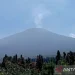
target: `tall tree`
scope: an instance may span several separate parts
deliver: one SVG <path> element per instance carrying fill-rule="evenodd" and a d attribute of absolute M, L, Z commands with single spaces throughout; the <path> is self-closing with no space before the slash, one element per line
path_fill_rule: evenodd
<path fill-rule="evenodd" d="M 21 54 L 20 58 L 21 60 L 21 64 L 22 64 L 26 63 L 24 62 L 24 58 Z"/>
<path fill-rule="evenodd" d="M 59 59 L 60 61 L 61 55 L 59 50 L 57 51 L 56 60 L 56 64 L 58 64 Z"/>
<path fill-rule="evenodd" d="M 5 67 L 3 68 L 8 69 L 6 67 L 6 63 L 8 59 L 8 57 L 6 53 L 4 57 L 3 56 L 2 67 Z"/>
<path fill-rule="evenodd" d="M 63 52 L 63 58 L 66 58 L 66 54 L 67 53 Z"/>
<path fill-rule="evenodd" d="M 36 65 L 37 69 L 39 69 L 41 71 L 43 64 L 43 56 L 39 55 L 38 57 L 37 55 Z"/>
<path fill-rule="evenodd" d="M 12 61 L 13 63 L 17 63 L 17 55 L 18 54 L 14 55 Z"/>
<path fill-rule="evenodd" d="M 74 56 L 72 51 L 70 51 L 70 65 L 73 65 L 74 63 Z"/>

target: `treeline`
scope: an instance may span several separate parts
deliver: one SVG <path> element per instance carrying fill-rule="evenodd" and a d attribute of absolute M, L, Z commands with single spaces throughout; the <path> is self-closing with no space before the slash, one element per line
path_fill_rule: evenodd
<path fill-rule="evenodd" d="M 43 73 L 41 74 L 45 75 L 45 73 L 44 73 L 46 70 L 47 74 L 46 75 L 51 75 L 49 74 L 53 75 L 54 73 L 54 69 L 55 65 L 75 65 L 75 53 L 71 51 L 67 53 L 65 52 L 64 51 L 62 56 L 60 52 L 58 49 L 56 56 L 57 57 L 48 57 L 44 58 L 42 55 L 38 55 L 36 59 L 32 59 L 28 57 L 29 58 L 24 59 L 26 58 L 21 55 L 22 56 L 18 57 L 17 54 L 13 56 L 8 56 L 6 53 L 5 56 L 4 55 L 3 60 L 1 64 L 0 65 L 2 69 L 3 67 L 6 71 L 7 69 L 8 64 L 6 63 L 12 63 L 19 66 L 20 67 L 24 68 L 25 69 L 32 69 L 30 70 L 34 69 L 38 71 L 38 73 L 43 71 Z"/>
<path fill-rule="evenodd" d="M 11 63 L 18 64 L 18 65 L 23 67 L 24 68 L 34 68 L 35 67 L 41 71 L 44 60 L 43 61 L 43 56 L 42 55 L 38 55 L 35 62 L 33 62 L 31 58 L 28 57 L 26 60 L 21 54 L 20 58 L 18 58 L 17 54 L 12 57 L 13 56 L 7 56 L 5 53 L 5 57 L 4 55 L 3 60 L 1 64 L 1 67 L 5 67 L 3 68 L 8 69 L 6 67 L 6 63 L 10 61 Z"/>
<path fill-rule="evenodd" d="M 69 65 L 75 65 L 75 52 L 70 51 L 70 52 L 67 53 L 63 52 L 63 57 L 61 54 L 59 50 L 57 51 L 56 60 L 56 65 L 64 65 L 64 64 L 60 64 L 60 60 L 64 61 L 62 60 L 64 60 L 65 64 Z"/>

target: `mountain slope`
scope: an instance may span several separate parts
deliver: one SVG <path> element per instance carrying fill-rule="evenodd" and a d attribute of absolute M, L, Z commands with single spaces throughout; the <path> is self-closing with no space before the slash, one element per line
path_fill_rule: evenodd
<path fill-rule="evenodd" d="M 19 54 L 23 54 L 25 56 L 36 56 L 37 54 L 48 55 L 55 55 L 57 50 L 59 49 L 61 52 L 68 50 L 67 51 L 71 50 L 74 51 L 75 49 L 75 39 L 68 37 L 62 36 L 51 32 L 41 28 L 32 28 L 30 29 L 29 29 L 23 32 L 19 33 L 16 34 L 5 38 L 0 40 L 0 55 L 2 55 L 6 53 L 7 54 L 12 55 L 17 53 Z"/>

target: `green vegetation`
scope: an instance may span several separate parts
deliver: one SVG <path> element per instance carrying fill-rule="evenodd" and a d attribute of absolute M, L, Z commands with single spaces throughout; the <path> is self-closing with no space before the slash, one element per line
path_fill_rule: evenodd
<path fill-rule="evenodd" d="M 55 58 L 53 57 L 48 58 L 50 57 L 48 57 L 44 59 L 43 56 L 39 55 L 38 57 L 37 55 L 36 61 L 32 61 L 30 58 L 24 59 L 25 58 L 21 55 L 19 59 L 16 53 L 15 57 L 14 55 L 13 57 L 5 55 L 5 57 L 3 59 L 2 63 L 0 65 L 0 75 L 54 75 L 54 69 L 55 65 L 74 65 L 75 63 L 75 57 L 73 56 L 75 56 L 73 52 L 69 51 L 71 52 L 67 53 L 63 52 L 63 56 L 61 56 L 60 52 L 58 49 L 57 54 Z"/>

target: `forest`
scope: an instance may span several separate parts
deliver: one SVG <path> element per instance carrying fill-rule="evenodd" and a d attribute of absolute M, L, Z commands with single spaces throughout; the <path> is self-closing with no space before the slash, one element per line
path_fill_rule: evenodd
<path fill-rule="evenodd" d="M 5 56 L 3 58 L 2 62 L 0 64 L 0 75 L 56 75 L 54 74 L 55 72 L 55 66 L 58 65 L 75 65 L 75 53 L 71 51 L 67 52 L 69 53 L 63 52 L 63 53 L 62 55 L 58 49 L 56 56 L 54 57 L 47 57 L 45 58 L 41 55 L 36 55 L 38 56 L 34 59 L 33 57 L 33 59 L 29 57 L 27 58 L 23 57 L 23 55 L 20 55 L 20 58 L 17 54 L 13 56 L 8 56 L 6 53 Z"/>

